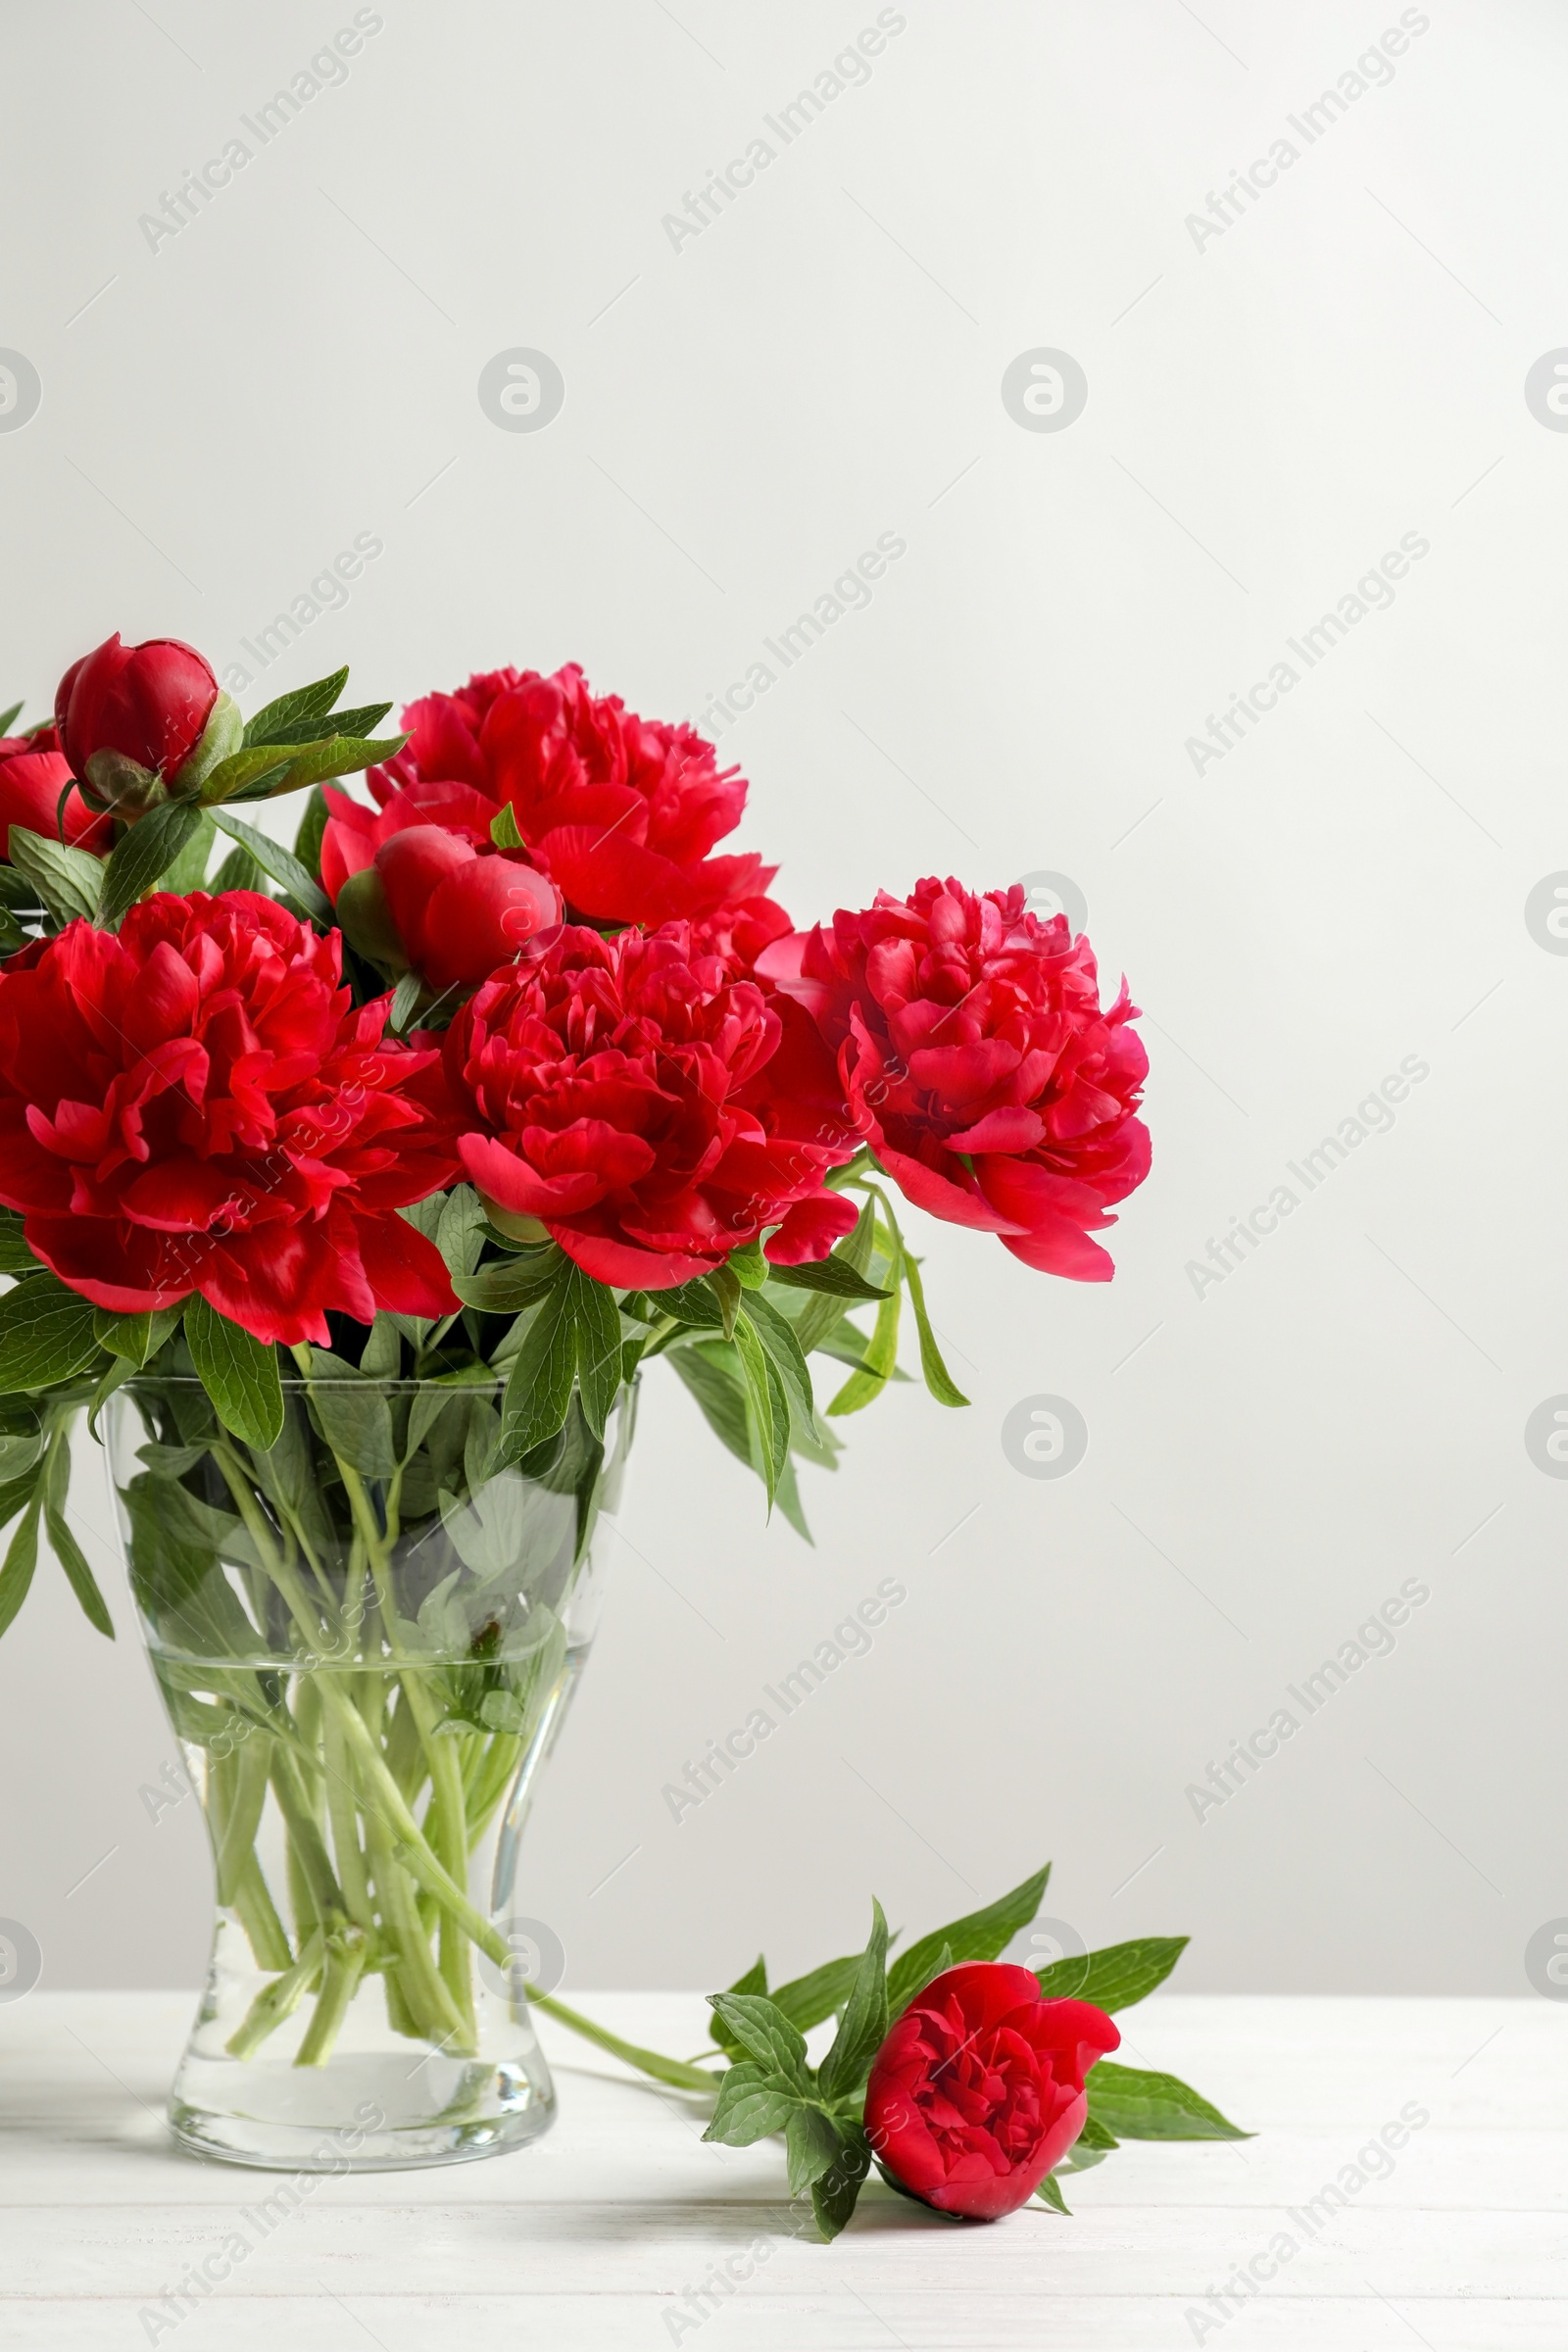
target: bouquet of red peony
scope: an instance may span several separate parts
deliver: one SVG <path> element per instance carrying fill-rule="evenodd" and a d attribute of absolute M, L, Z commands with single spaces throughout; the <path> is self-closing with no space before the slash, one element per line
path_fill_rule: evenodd
<path fill-rule="evenodd" d="M 1096 1282 L 1112 1271 L 1098 1235 L 1150 1167 L 1139 1099 L 1147 1064 L 1125 990 L 1103 1005 L 1089 942 L 1028 911 L 1023 892 L 932 879 L 802 932 L 769 894 L 774 869 L 718 846 L 740 821 L 747 786 L 699 736 L 591 694 L 580 672 L 495 671 L 412 705 L 400 734 L 375 737 L 389 706 L 339 709 L 346 672 L 285 695 L 246 721 L 191 648 L 112 639 L 67 671 L 51 723 L 0 739 L 0 1522 L 17 1521 L 0 1573 L 0 1631 L 24 1600 L 44 1530 L 92 1623 L 111 1620 L 66 1512 L 70 1432 L 80 1414 L 107 1441 L 138 1615 L 215 1842 L 220 1915 L 212 1982 L 175 2094 L 175 2127 L 193 2146 L 253 2161 L 291 2162 L 335 2104 L 307 2086 L 411 2038 L 428 2057 L 415 2092 L 372 2096 L 375 2161 L 420 2161 L 511 2143 L 548 2122 L 551 2095 L 508 1922 L 521 1811 L 593 1629 L 595 1525 L 614 1507 L 640 1379 L 663 1358 L 719 1438 L 804 1535 L 798 1464 L 834 1465 L 839 1424 L 894 1379 L 906 1297 L 927 1389 L 946 1407 L 965 1403 L 942 1359 L 895 1199 L 996 1238 L 1029 1269 Z M 967 2016 L 963 1967 L 878 2059 L 882 2123 L 898 2144 L 918 2071 Z M 247 802 L 306 794 L 292 851 L 237 813 Z M 760 1995 L 740 1991 L 725 2026 L 755 2066 Z M 826 1357 L 841 1385 L 820 1404 L 811 1364 Z"/>

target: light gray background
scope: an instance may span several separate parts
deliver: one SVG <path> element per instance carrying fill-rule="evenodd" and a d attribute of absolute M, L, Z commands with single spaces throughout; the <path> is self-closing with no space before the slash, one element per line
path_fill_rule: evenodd
<path fill-rule="evenodd" d="M 496 663 L 569 660 L 648 713 L 694 715 L 883 531 L 908 553 L 723 739 L 754 787 L 743 840 L 780 858 L 780 894 L 801 918 L 948 870 L 985 887 L 1050 867 L 1078 882 L 1109 983 L 1125 966 L 1147 1017 L 1155 1171 L 1118 1226 L 1112 1287 L 1054 1284 L 984 1241 L 912 1217 L 966 1415 L 904 1387 L 857 1425 L 839 1477 L 805 1476 L 816 1549 L 776 1524 L 668 1377 L 652 1379 L 602 1641 L 534 1821 L 529 1905 L 564 1936 L 572 1984 L 715 1984 L 764 1949 L 786 1971 L 860 1940 L 869 1891 L 918 1928 L 1055 1858 L 1048 1909 L 1091 1940 L 1191 1930 L 1188 1988 L 1523 1991 L 1526 1938 L 1568 1905 L 1560 1823 L 1566 1484 L 1527 1458 L 1526 1416 L 1567 1385 L 1562 1044 L 1568 965 L 1526 931 L 1526 894 L 1568 861 L 1561 725 L 1567 442 L 1526 408 L 1526 370 L 1568 338 L 1560 155 L 1568 26 L 1549 5 L 1432 5 L 1394 72 L 1309 145 L 1287 125 L 1401 17 L 1398 6 L 905 1 L 905 29 L 714 223 L 674 250 L 663 220 L 878 17 L 871 0 L 383 7 L 361 54 L 181 232 L 150 248 L 139 219 L 354 18 L 348 4 L 11 3 L 0 14 L 6 120 L 0 339 L 37 367 L 43 405 L 1 444 L 6 690 L 40 715 L 64 663 L 112 630 L 190 638 L 222 667 L 361 531 L 385 550 L 242 703 L 352 662 L 355 693 L 410 696 Z M 101 1643 L 48 1572 L 0 1652 L 0 1912 L 32 1924 L 53 1985 L 195 1984 L 204 1958 L 209 1868 L 193 1802 L 151 1818 L 143 1795 L 172 1753 L 116 1574 L 121 1641 Z M 676 1825 L 661 1789 L 890 1573 L 909 1599 L 717 1795 Z M 1431 1599 L 1233 1799 L 1197 1819 L 1187 1788 L 1411 1577 Z M 1431 551 L 1241 745 L 1198 774 L 1185 744 L 1409 532 Z M 1200 1298 L 1186 1267 L 1409 1055 L 1431 1076 L 1247 1261 Z M 500 432 L 479 409 L 480 369 L 512 346 L 542 348 L 564 373 L 565 408 L 543 432 Z M 1065 349 L 1088 374 L 1088 408 L 1064 432 L 1025 432 L 1003 408 L 1003 370 L 1037 346 Z M 1089 1455 L 1059 1482 L 1018 1476 L 1000 1444 L 1007 1410 L 1043 1391 L 1077 1402 Z M 1225 232 L 1198 241 L 1187 220 L 1283 134 L 1301 155 Z M 107 1553 L 97 1461 L 83 1460 L 74 1509 Z"/>

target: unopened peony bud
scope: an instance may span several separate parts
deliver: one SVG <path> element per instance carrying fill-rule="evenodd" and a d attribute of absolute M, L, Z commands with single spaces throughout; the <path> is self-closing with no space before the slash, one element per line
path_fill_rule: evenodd
<path fill-rule="evenodd" d="M 417 825 L 395 832 L 375 853 L 374 866 L 405 960 L 436 991 L 476 986 L 497 969 L 513 961 L 526 942 L 563 920 L 562 897 L 548 877 L 505 853 L 478 853 L 470 843 L 437 825 Z M 358 883 L 369 901 L 363 874 L 351 877 L 339 893 L 339 914 Z"/>
<path fill-rule="evenodd" d="M 123 646 L 118 633 L 68 668 L 57 691 L 55 717 L 62 750 L 71 768 L 99 806 L 124 815 L 140 813 L 166 797 L 164 789 L 201 748 L 220 697 L 216 676 L 202 656 L 177 640 L 153 640 L 134 647 Z"/>

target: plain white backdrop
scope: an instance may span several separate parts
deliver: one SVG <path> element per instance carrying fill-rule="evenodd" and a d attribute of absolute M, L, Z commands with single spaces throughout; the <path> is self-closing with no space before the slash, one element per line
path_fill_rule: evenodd
<path fill-rule="evenodd" d="M 37 370 L 37 413 L 1 434 L 3 693 L 42 716 L 65 663 L 105 636 L 173 634 L 251 673 L 244 708 L 348 661 L 354 699 L 412 696 L 502 662 L 585 669 L 646 713 L 694 717 L 760 661 L 775 674 L 721 738 L 753 786 L 742 841 L 780 860 L 779 896 L 804 920 L 937 871 L 986 887 L 1052 870 L 1077 885 L 1109 985 L 1124 968 L 1146 1015 L 1154 1172 L 1114 1232 L 1115 1283 L 1081 1289 L 1027 1272 L 991 1242 L 910 1217 L 966 1414 L 903 1386 L 857 1424 L 837 1478 L 803 1475 L 816 1547 L 800 1544 L 664 1374 L 648 1385 L 601 1641 L 535 1812 L 526 1906 L 563 1936 L 570 1984 L 717 1985 L 762 1949 L 786 1974 L 861 1941 L 869 1894 L 920 1929 L 1055 1860 L 1047 1911 L 1090 1941 L 1189 1931 L 1186 1989 L 1524 1992 L 1526 1940 L 1568 1905 L 1560 1823 L 1566 1484 L 1526 1451 L 1526 1420 L 1568 1385 L 1563 1054 L 1568 962 L 1526 898 L 1568 862 L 1562 714 L 1568 422 L 1525 378 L 1568 338 L 1560 152 L 1568 24 L 1544 0 L 1268 7 L 1251 0 L 953 0 L 432 5 L 226 0 L 1 8 L 0 344 Z M 99 1462 L 84 1446 L 74 1503 L 117 1598 L 112 1649 L 47 1571 L 0 1652 L 0 1909 L 38 1936 L 47 1984 L 195 1984 L 204 1962 L 211 1881 L 197 1809 L 148 1799 L 173 1753 L 110 1556 Z M 674 1821 L 662 1790 L 890 1574 L 909 1597 L 719 1792 Z M 1021 1476 L 1002 1447 L 1006 1414 L 1039 1394 L 1073 1401 L 1090 1443 L 1070 1476 Z M 542 430 L 502 430 L 479 401 L 482 371 L 517 349 L 554 362 L 565 400 Z M 906 551 L 788 670 L 764 649 L 883 533 Z M 1076 362 L 1088 401 L 1059 430 L 1020 422 L 1003 376 L 1043 349 Z M 1291 1694 L 1409 1584 L 1427 1595 L 1311 1716 Z M 1281 1707 L 1298 1727 L 1222 1804 L 1191 1792 Z M 1284 1186 L 1297 1202 L 1219 1278 L 1209 1247 Z M 239 137 L 250 159 L 175 230 L 181 183 Z M 760 138 L 773 155 L 699 230 L 702 189 Z M 379 545 L 340 603 L 310 586 L 360 534 Z M 1272 707 L 1208 730 L 1282 662 L 1298 674 Z M 1425 1069 L 1389 1118 L 1356 1109 L 1401 1064 Z M 1342 1133 L 1352 1148 L 1309 1190 L 1289 1165 Z M 262 674 L 257 633 L 324 604 Z M 243 125 L 283 89 L 267 144 Z"/>

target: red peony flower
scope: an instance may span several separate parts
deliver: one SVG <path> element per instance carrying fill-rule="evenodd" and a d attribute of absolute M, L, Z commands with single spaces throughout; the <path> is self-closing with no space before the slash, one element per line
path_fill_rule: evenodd
<path fill-rule="evenodd" d="M 1120 2033 L 1104 2012 L 1083 2001 L 1042 1998 L 1038 1981 L 1026 1968 L 999 1963 L 974 1963 L 954 1968 L 933 1979 L 893 2026 L 872 2066 L 863 2119 L 873 2151 L 886 2172 L 913 2195 L 944 2213 L 979 2220 L 997 2220 L 1022 2206 L 1080 2135 L 1086 2117 L 1085 2076 L 1100 2057 L 1119 2046 Z"/>
<path fill-rule="evenodd" d="M 759 973 L 808 1006 L 835 1053 L 856 1125 L 909 1200 L 940 1218 L 999 1234 L 1006 1249 L 1038 1270 L 1092 1282 L 1111 1279 L 1113 1261 L 1088 1235 L 1114 1222 L 1105 1210 L 1141 1184 L 1152 1162 L 1148 1130 L 1136 1115 L 1148 1064 L 1125 985 L 1113 1005 L 1102 1009 L 1094 953 L 1059 914 L 1047 922 L 1026 911 L 1022 886 L 975 897 L 956 882 L 925 879 L 906 902 L 881 893 L 869 910 L 836 913 L 832 926 L 776 942 L 759 956 Z"/>
<path fill-rule="evenodd" d="M 48 726 L 29 736 L 0 738 L 0 859 L 9 859 L 10 827 L 14 823 L 50 840 L 58 840 L 61 797 L 72 783 L 72 769 L 60 750 L 55 729 Z M 96 853 L 107 850 L 112 829 L 111 818 L 90 812 L 77 790 L 72 790 L 64 808 L 64 832 L 67 843 Z"/>
<path fill-rule="evenodd" d="M 457 1310 L 440 1253 L 396 1210 L 454 1181 L 451 1118 L 437 1052 L 382 1043 L 386 1001 L 352 1011 L 335 933 L 322 940 L 268 897 L 238 892 L 155 897 L 130 908 L 117 937 L 79 920 L 0 967 L 0 1202 L 24 1213 L 27 1245 L 64 1282 L 103 1308 L 134 1313 L 171 1306 L 194 1291 L 264 1342 L 328 1341 L 327 1308 L 368 1322 L 377 1308 L 429 1317 Z"/>
<path fill-rule="evenodd" d="M 791 1005 L 770 1006 L 756 983 L 731 980 L 724 966 L 678 921 L 647 935 L 631 929 L 608 940 L 586 927 L 564 926 L 488 981 L 460 1012 L 446 1038 L 447 1073 L 460 1107 L 459 1152 L 473 1184 L 505 1215 L 534 1219 L 592 1278 L 622 1287 L 661 1290 L 709 1272 L 772 1226 L 764 1250 L 775 1264 L 819 1258 L 855 1222 L 854 1204 L 822 1189 L 825 1170 L 849 1160 L 855 1149 L 829 1058 L 809 1022 Z"/>
<path fill-rule="evenodd" d="M 403 826 L 440 824 L 484 852 L 498 808 L 510 804 L 527 855 L 558 884 L 573 918 L 611 925 L 704 917 L 720 908 L 767 907 L 763 894 L 773 874 L 755 854 L 713 858 L 710 850 L 741 821 L 747 788 L 737 769 L 719 770 L 712 747 L 689 728 L 641 719 L 614 697 L 594 698 L 571 663 L 551 677 L 509 669 L 474 676 L 458 693 L 428 695 L 402 712 L 412 739 L 387 766 L 368 772 L 376 811 L 327 787 L 331 814 L 320 851 L 323 885 L 334 902 L 347 877 L 368 865 L 390 834 Z"/>
<path fill-rule="evenodd" d="M 350 941 L 394 965 L 403 958 L 436 991 L 475 986 L 499 966 L 513 959 L 525 942 L 563 919 L 561 893 L 547 877 L 512 854 L 482 855 L 465 835 L 426 823 L 398 827 L 378 847 L 372 864 L 350 876 L 337 895 L 338 916 Z"/>
<path fill-rule="evenodd" d="M 73 774 L 94 782 L 90 762 L 103 754 L 116 755 L 166 783 L 176 773 L 199 744 L 220 695 L 216 676 L 202 655 L 177 640 L 154 640 L 132 647 L 123 646 L 118 633 L 68 668 L 57 689 L 55 718 L 61 745 Z"/>

